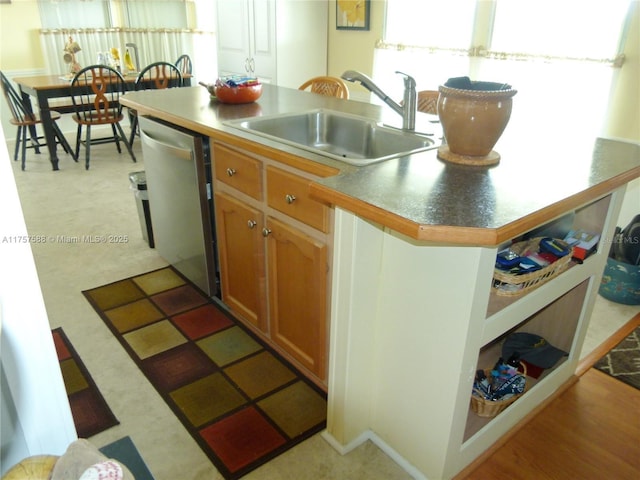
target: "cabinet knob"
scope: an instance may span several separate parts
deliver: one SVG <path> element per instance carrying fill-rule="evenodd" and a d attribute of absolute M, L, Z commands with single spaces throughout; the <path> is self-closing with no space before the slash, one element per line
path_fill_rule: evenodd
<path fill-rule="evenodd" d="M 266 237 L 272 233 L 272 231 L 266 227 L 262 229 L 262 233 L 263 237 Z"/>
<path fill-rule="evenodd" d="M 249 229 L 253 229 L 257 224 L 258 223 L 254 220 L 248 220 L 247 224 Z"/>
<path fill-rule="evenodd" d="M 236 170 L 232 168 L 228 168 L 227 167 L 226 172 L 229 177 L 232 177 L 236 172 Z"/>
<path fill-rule="evenodd" d="M 285 196 L 285 200 L 287 204 L 292 204 L 296 199 L 295 195 L 287 194 Z"/>

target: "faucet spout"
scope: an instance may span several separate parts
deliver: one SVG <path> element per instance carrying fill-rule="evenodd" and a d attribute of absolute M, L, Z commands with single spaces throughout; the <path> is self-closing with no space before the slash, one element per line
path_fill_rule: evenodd
<path fill-rule="evenodd" d="M 415 121 L 417 101 L 416 84 L 415 80 L 410 76 L 401 72 L 395 72 L 404 76 L 404 88 L 403 104 L 398 104 L 379 88 L 373 81 L 373 80 L 363 73 L 352 70 L 347 70 L 342 74 L 341 78 L 351 82 L 358 82 L 365 88 L 374 94 L 403 118 L 403 130 L 415 130 Z"/>

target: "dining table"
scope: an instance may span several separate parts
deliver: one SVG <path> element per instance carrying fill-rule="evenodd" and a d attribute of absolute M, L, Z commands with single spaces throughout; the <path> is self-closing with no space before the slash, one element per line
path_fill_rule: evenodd
<path fill-rule="evenodd" d="M 73 93 L 71 83 L 73 77 L 69 75 L 43 74 L 45 75 L 36 75 L 16 77 L 12 79 L 19 89 L 25 104 L 33 112 L 32 98 L 36 100 L 40 116 L 47 148 L 53 170 L 59 170 L 59 160 L 57 152 L 57 145 L 51 112 L 54 111 L 62 114 L 75 112 L 71 99 Z M 137 73 L 122 74 L 128 90 L 134 91 Z M 183 86 L 190 86 L 192 74 L 183 74 Z"/>

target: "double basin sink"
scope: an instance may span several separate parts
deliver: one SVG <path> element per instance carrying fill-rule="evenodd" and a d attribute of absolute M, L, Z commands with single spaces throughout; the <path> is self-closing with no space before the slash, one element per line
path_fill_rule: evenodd
<path fill-rule="evenodd" d="M 375 120 L 325 109 L 317 109 L 311 111 L 252 118 L 227 122 L 226 125 L 315 153 L 357 166 L 363 166 L 389 159 L 404 156 L 437 147 L 433 139 L 421 135 L 384 126 Z"/>

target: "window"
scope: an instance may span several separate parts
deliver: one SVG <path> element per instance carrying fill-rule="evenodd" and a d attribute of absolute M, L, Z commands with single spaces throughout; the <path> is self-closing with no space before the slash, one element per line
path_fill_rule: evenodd
<path fill-rule="evenodd" d="M 452 49 L 464 50 L 472 55 L 481 54 L 488 50 L 509 54 L 584 59 L 614 59 L 619 52 L 621 36 L 630 0 L 394 0 L 387 0 L 384 44 L 414 48 L 427 48 L 433 51 Z"/>
<path fill-rule="evenodd" d="M 151 28 L 149 27 L 176 29 L 187 28 L 187 20 L 185 4 L 184 0 L 160 0 L 132 1 L 123 1 L 124 17 L 125 26 L 132 28 Z"/>
<path fill-rule="evenodd" d="M 549 106 L 540 101 L 540 90 L 555 95 L 562 90 L 563 108 L 572 109 L 586 117 L 604 118 L 617 68 L 623 64 L 624 58 L 620 54 L 624 44 L 625 22 L 629 21 L 633 0 L 387 0 L 385 31 L 375 50 L 373 75 L 382 88 L 394 98 L 402 98 L 402 83 L 393 72 L 402 71 L 414 76 L 419 90 L 435 90 L 450 77 L 468 76 L 472 79 L 510 83 L 517 91 L 512 118 L 520 111 L 549 113 Z"/>
<path fill-rule="evenodd" d="M 471 43 L 472 37 L 475 6 L 476 0 L 387 0 L 387 7 L 385 33 L 385 42 L 414 46 L 423 46 L 456 49 L 467 49 Z"/>
<path fill-rule="evenodd" d="M 90 1 L 80 0 L 38 0 L 42 27 L 46 29 L 77 28 L 102 28 L 111 26 L 110 2 L 105 0 Z"/>
<path fill-rule="evenodd" d="M 629 4 L 629 0 L 608 0 L 604 1 L 584 0 L 560 0 L 512 1 L 498 0 L 493 25 L 493 32 L 490 49 L 494 51 L 507 52 L 520 52 L 535 55 L 545 55 L 557 58 L 592 59 L 601 61 L 615 58 L 619 53 L 625 17 Z"/>
<path fill-rule="evenodd" d="M 150 28 L 183 29 L 188 28 L 186 5 L 185 0 L 38 0 L 42 25 L 44 29 L 97 28 L 121 27 L 130 28 Z"/>
<path fill-rule="evenodd" d="M 129 49 L 137 69 L 156 61 L 166 61 L 173 63 L 182 54 L 189 54 L 194 64 L 194 76 L 213 77 L 216 69 L 215 54 L 215 38 L 212 30 L 197 30 L 191 27 L 202 25 L 206 27 L 206 16 L 211 10 L 211 0 L 37 0 L 43 28 L 40 32 L 40 40 L 44 54 L 46 71 L 57 74 L 68 73 L 68 65 L 64 64 L 62 48 L 71 36 L 79 45 L 81 50 L 76 56 L 82 67 L 95 63 L 100 53 L 118 49 L 121 56 Z"/>

